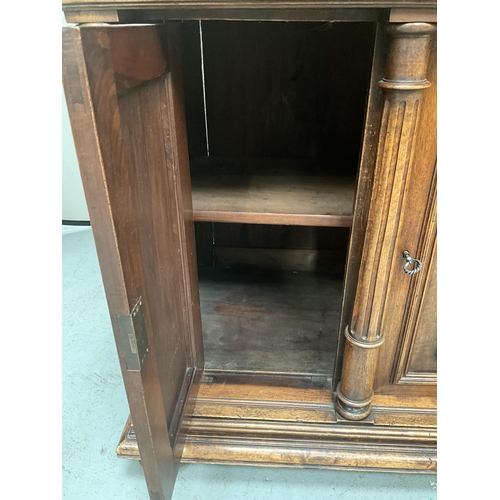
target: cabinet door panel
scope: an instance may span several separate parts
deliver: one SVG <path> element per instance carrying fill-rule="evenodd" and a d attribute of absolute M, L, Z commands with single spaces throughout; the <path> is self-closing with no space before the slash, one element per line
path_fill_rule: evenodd
<path fill-rule="evenodd" d="M 191 213 L 190 180 L 176 26 L 103 26 L 94 25 L 67 29 L 63 33 L 63 66 L 64 84 L 82 178 L 124 381 L 150 497 L 167 500 L 171 496 L 184 440 L 186 415 L 196 392 L 203 361 L 193 224 Z M 136 313 L 143 317 L 143 322 L 137 322 Z"/>
<path fill-rule="evenodd" d="M 436 377 L 437 371 L 437 274 L 435 255 L 433 255 L 431 266 L 425 287 L 423 291 L 423 297 L 415 327 L 414 340 L 410 356 L 406 377 L 412 377 L 416 379 L 425 377 L 430 379 Z"/>
<path fill-rule="evenodd" d="M 400 343 L 394 361 L 393 383 L 415 383 L 436 384 L 437 380 L 437 265 L 436 250 L 437 244 L 436 213 L 436 197 L 434 196 L 430 205 L 421 243 L 418 248 L 420 256 L 425 265 L 421 272 L 414 277 L 407 302 L 399 339 Z M 435 195 L 435 183 L 433 189 Z"/>
<path fill-rule="evenodd" d="M 435 351 L 436 337 L 436 259 L 435 255 L 436 235 L 436 143 L 437 51 L 435 36 L 431 48 L 427 77 L 431 85 L 422 96 L 420 122 L 414 138 L 415 143 L 413 157 L 401 210 L 400 222 L 390 274 L 390 278 L 381 329 L 387 338 L 381 348 L 374 389 L 384 391 L 384 387 L 397 383 L 423 383 L 427 385 L 436 385 L 436 358 Z M 407 249 L 413 257 L 423 261 L 423 268 L 419 274 L 412 276 L 405 274 L 403 270 L 405 261 L 401 253 Z M 429 387 L 429 391 L 435 394 L 435 387 Z M 421 375 L 410 376 L 413 371 Z"/>

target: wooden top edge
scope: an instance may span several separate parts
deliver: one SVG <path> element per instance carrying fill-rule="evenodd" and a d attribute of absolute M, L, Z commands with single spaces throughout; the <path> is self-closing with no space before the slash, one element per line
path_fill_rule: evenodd
<path fill-rule="evenodd" d="M 156 9 L 161 8 L 226 8 L 230 9 L 249 8 L 261 9 L 272 8 L 352 8 L 433 8 L 437 7 L 437 0 L 210 0 L 206 1 L 200 0 L 62 0 L 62 11 L 107 10 L 111 9 L 116 10 L 122 9 L 131 10 L 138 10 L 152 8 Z"/>

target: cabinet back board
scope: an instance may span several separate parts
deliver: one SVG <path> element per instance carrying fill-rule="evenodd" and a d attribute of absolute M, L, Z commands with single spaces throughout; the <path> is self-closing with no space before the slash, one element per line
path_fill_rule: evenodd
<path fill-rule="evenodd" d="M 203 149 L 200 145 L 206 141 L 204 120 L 200 116 L 205 100 L 209 150 L 211 156 L 305 158 L 324 158 L 335 170 L 354 172 L 358 162 L 373 46 L 374 23 L 278 23 L 203 21 L 200 26 L 203 42 L 203 71 L 200 70 L 201 57 L 196 46 L 201 32 L 187 22 L 184 34 L 185 53 L 184 72 L 187 77 L 185 89 L 190 154 L 197 157 Z M 202 94 L 202 73 L 204 73 L 205 99 Z"/>

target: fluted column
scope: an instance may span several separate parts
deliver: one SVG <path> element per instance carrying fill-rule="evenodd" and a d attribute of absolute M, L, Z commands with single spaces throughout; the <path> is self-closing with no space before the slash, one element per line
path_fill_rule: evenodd
<path fill-rule="evenodd" d="M 388 26 L 388 32 L 391 37 L 384 78 L 378 84 L 384 91 L 383 109 L 380 126 L 369 215 L 363 246 L 363 258 L 361 264 L 351 320 L 345 331 L 346 341 L 341 379 L 336 389 L 335 407 L 340 415 L 351 420 L 361 420 L 370 414 L 373 386 L 380 347 L 384 341 L 384 332 L 380 331 L 391 266 L 396 251 L 395 246 L 406 180 L 411 162 L 414 139 L 419 117 L 419 109 L 422 91 L 431 85 L 426 76 L 431 36 L 435 26 L 425 23 L 407 23 Z"/>

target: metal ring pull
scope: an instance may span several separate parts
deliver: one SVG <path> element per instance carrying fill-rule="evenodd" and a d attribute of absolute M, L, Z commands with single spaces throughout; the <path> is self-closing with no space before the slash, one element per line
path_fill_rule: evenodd
<path fill-rule="evenodd" d="M 416 274 L 420 272 L 423 266 L 421 261 L 417 259 L 413 259 L 410 255 L 409 251 L 405 250 L 403 253 L 403 257 L 407 260 L 404 266 L 404 272 L 407 274 L 412 275 Z M 414 264 L 415 267 L 413 269 L 409 269 L 410 264 Z"/>

